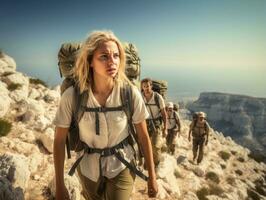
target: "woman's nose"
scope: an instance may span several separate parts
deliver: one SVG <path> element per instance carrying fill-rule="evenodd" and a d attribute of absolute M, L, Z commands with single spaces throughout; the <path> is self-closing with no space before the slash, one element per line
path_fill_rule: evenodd
<path fill-rule="evenodd" d="M 108 59 L 108 62 L 112 64 L 115 63 L 115 59 L 113 55 L 110 55 Z"/>

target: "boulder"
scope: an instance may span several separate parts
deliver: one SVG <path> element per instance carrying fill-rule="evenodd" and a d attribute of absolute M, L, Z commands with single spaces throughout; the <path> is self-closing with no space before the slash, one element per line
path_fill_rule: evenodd
<path fill-rule="evenodd" d="M 11 57 L 7 55 L 0 51 L 0 75 L 4 74 L 2 73 L 15 72 L 16 68 L 16 64 L 15 60 Z"/>
<path fill-rule="evenodd" d="M 51 123 L 51 121 L 44 116 L 42 115 L 38 116 L 36 116 L 36 120 L 34 124 L 34 129 L 40 131 L 44 131 Z"/>
<path fill-rule="evenodd" d="M 11 101 L 11 100 L 8 95 L 5 95 L 0 93 L 0 118 L 4 117 L 8 111 L 10 107 Z"/>
<path fill-rule="evenodd" d="M 19 187 L 14 188 L 8 179 L 4 177 L 0 176 L 0 199 L 3 200 L 24 200 L 24 198 L 23 189 Z"/>
<path fill-rule="evenodd" d="M 40 134 L 40 138 L 39 138 L 46 149 L 51 153 L 53 153 L 53 149 L 54 135 L 54 130 L 51 128 L 47 128 L 44 133 Z"/>
<path fill-rule="evenodd" d="M 60 98 L 60 93 L 54 90 L 51 90 L 49 89 L 45 91 L 44 100 L 45 102 L 50 103 L 55 102 L 59 102 Z"/>
<path fill-rule="evenodd" d="M 78 179 L 76 176 L 77 175 L 70 176 L 66 174 L 64 176 L 64 180 L 65 184 L 70 196 L 70 200 L 82 200 L 81 193 L 81 191 L 82 189 Z M 49 186 L 49 187 L 51 191 L 52 196 L 55 197 L 55 178 L 54 178 L 50 181 Z"/>
<path fill-rule="evenodd" d="M 25 156 L 17 154 L 5 153 L 7 154 L 1 154 L 0 157 L 0 176 L 6 178 L 11 182 L 13 187 L 15 188 L 20 187 L 24 192 L 28 186 L 28 182 L 30 178 L 29 163 L 28 159 Z"/>

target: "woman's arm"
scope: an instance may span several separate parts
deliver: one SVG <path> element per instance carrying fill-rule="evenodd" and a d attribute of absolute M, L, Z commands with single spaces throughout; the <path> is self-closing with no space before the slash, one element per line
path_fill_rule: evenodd
<path fill-rule="evenodd" d="M 137 124 L 135 124 L 138 140 L 140 144 L 144 154 L 145 161 L 148 171 L 149 176 L 148 183 L 148 195 L 151 197 L 155 197 L 158 191 L 158 186 L 157 186 L 155 170 L 154 165 L 153 157 L 152 148 L 150 140 L 148 133 L 146 124 L 145 120 Z"/>
<path fill-rule="evenodd" d="M 68 128 L 64 128 L 56 127 L 56 129 L 54 141 L 54 152 L 53 150 L 54 160 L 55 173 L 56 183 L 56 199 L 59 200 L 64 199 L 69 199 L 69 196 L 64 183 L 64 170 L 65 150 L 65 146 L 68 130 Z"/>

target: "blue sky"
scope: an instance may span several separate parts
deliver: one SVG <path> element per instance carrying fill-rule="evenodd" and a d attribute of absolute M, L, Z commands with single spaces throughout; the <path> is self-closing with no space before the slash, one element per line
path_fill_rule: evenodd
<path fill-rule="evenodd" d="M 189 86 L 185 81 L 194 81 L 190 79 L 197 79 L 196 83 L 191 83 L 191 90 L 199 91 L 214 90 L 247 94 L 266 97 L 266 80 L 262 74 L 266 74 L 266 1 L 260 0 L 152 0 L 129 1 L 125 0 L 101 1 L 90 1 L 86 0 L 80 1 L 52 1 L 48 0 L 22 1 L 11 1 L 1 2 L 0 13 L 0 49 L 15 58 L 19 70 L 29 74 L 39 76 L 46 81 L 54 83 L 58 81 L 57 74 L 57 52 L 63 42 L 74 41 L 82 41 L 89 32 L 98 29 L 105 29 L 112 30 L 121 40 L 134 43 L 140 52 L 143 76 L 152 74 L 158 79 L 162 78 L 169 79 L 170 91 L 183 90 L 175 85 Z M 199 76 L 207 76 L 200 79 Z"/>

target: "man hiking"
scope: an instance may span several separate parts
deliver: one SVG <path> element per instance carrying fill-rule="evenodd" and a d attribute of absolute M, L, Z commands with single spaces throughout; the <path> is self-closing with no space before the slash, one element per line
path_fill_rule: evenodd
<path fill-rule="evenodd" d="M 162 145 L 160 141 L 161 141 L 161 136 L 166 137 L 167 134 L 166 115 L 165 105 L 163 97 L 158 93 L 153 91 L 152 88 L 152 81 L 150 78 L 146 78 L 141 81 L 141 86 L 143 98 L 146 106 L 149 113 L 149 117 L 146 121 L 148 130 L 152 145 L 154 163 L 156 168 L 159 164 L 161 155 L 161 149 Z"/>
<path fill-rule="evenodd" d="M 174 155 L 175 149 L 175 140 L 178 132 L 180 137 L 181 126 L 180 121 L 180 119 L 178 114 L 174 109 L 174 105 L 172 102 L 168 102 L 167 105 L 167 131 L 168 133 L 166 139 L 168 150 L 169 153 L 173 155 Z"/>
<path fill-rule="evenodd" d="M 206 145 L 208 144 L 209 132 L 210 127 L 206 120 L 206 114 L 203 112 L 196 112 L 193 116 L 193 120 L 190 126 L 188 138 L 189 141 L 191 141 L 191 132 L 192 134 L 193 140 L 192 142 L 193 146 L 192 151 L 193 149 L 193 162 L 195 163 L 196 158 L 197 160 L 197 164 L 200 164 L 201 160 L 202 162 L 204 151 L 204 145 Z"/>

